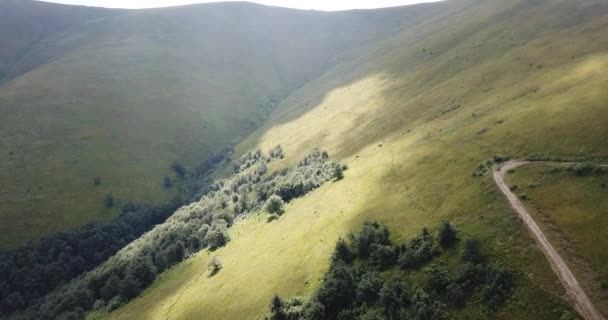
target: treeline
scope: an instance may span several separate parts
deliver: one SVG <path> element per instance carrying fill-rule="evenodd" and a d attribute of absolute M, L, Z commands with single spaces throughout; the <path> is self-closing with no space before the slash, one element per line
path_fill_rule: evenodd
<path fill-rule="evenodd" d="M 480 244 L 477 240 L 466 240 L 461 246 L 457 236 L 457 231 L 448 221 L 442 224 L 435 238 L 424 228 L 420 235 L 403 244 L 392 244 L 387 227 L 373 222 L 366 222 L 360 232 L 350 236 L 348 241 L 339 239 L 333 254 L 330 267 L 320 287 L 308 301 L 298 298 L 282 299 L 275 294 L 270 303 L 270 315 L 265 319 L 270 320 L 392 320 L 402 319 L 429 320 L 449 319 L 448 308 L 461 308 L 473 300 L 482 304 L 489 314 L 499 309 L 509 297 L 514 286 L 515 275 L 503 266 L 489 262 L 482 252 Z M 462 246 L 460 261 L 456 266 L 448 266 L 438 258 L 448 248 L 456 249 Z M 411 271 L 420 271 L 414 277 Z"/>
<path fill-rule="evenodd" d="M 28 306 L 31 301 L 38 299 L 63 284 L 83 273 L 96 267 L 113 255 L 127 244 L 136 239 L 155 225 L 163 222 L 179 207 L 180 203 L 173 202 L 159 206 L 140 206 L 130 205 L 126 206 L 121 215 L 113 221 L 108 223 L 91 223 L 84 226 L 60 233 L 28 244 L 15 250 L 0 253 L 0 307 L 3 314 L 8 314 Z"/>
<path fill-rule="evenodd" d="M 189 198 L 196 194 L 208 193 L 209 174 L 231 155 L 231 149 L 225 149 L 221 152 L 213 155 L 189 172 L 181 165 L 175 163 L 171 166 L 181 178 L 181 194 L 166 204 L 152 206 L 130 203 L 124 204 L 121 214 L 110 222 L 96 222 L 58 233 L 30 243 L 16 249 L 0 251 L 0 310 L 2 314 L 10 314 L 18 310 L 26 308 L 33 302 L 80 275 L 95 268 L 128 244 L 156 225 L 162 223 L 183 204 L 182 198 Z"/>
<path fill-rule="evenodd" d="M 270 158 L 258 151 L 247 153 L 237 161 L 248 164 L 248 168 L 243 168 L 229 178 L 216 181 L 210 185 L 209 192 L 190 205 L 181 207 L 167 220 L 128 245 L 96 269 L 78 278 L 43 298 L 24 311 L 15 312 L 9 319 L 82 319 L 88 310 L 104 308 L 111 310 L 135 297 L 145 288 L 153 282 L 157 275 L 169 267 L 204 248 L 214 249 L 225 245 L 229 240 L 227 230 L 233 223 L 237 216 L 260 209 L 270 195 L 280 191 L 290 195 L 288 200 L 303 195 L 327 181 L 335 179 L 336 167 L 343 168 L 340 164 L 329 159 L 327 153 L 315 150 L 302 160 L 297 167 L 266 176 L 265 167 Z"/>

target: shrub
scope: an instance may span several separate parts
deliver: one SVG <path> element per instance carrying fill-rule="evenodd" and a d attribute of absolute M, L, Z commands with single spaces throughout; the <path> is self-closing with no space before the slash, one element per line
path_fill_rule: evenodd
<path fill-rule="evenodd" d="M 495 153 L 492 158 L 495 163 L 501 163 L 510 160 L 510 157 L 502 155 L 496 154 Z"/>
<path fill-rule="evenodd" d="M 218 258 L 214 256 L 211 260 L 208 265 L 209 275 L 210 277 L 213 276 L 219 272 L 222 268 L 223 267 L 221 263 Z"/>
<path fill-rule="evenodd" d="M 468 262 L 478 263 L 483 262 L 484 258 L 481 251 L 480 246 L 481 246 L 478 240 L 474 239 L 467 239 L 464 244 L 464 247 L 462 253 L 462 260 Z"/>
<path fill-rule="evenodd" d="M 604 172 L 604 168 L 600 166 L 592 164 L 588 162 L 583 162 L 581 163 L 577 163 L 572 165 L 568 167 L 568 171 L 572 171 L 575 175 L 582 176 L 594 173 L 597 174 L 603 174 Z"/>
<path fill-rule="evenodd" d="M 496 311 L 505 301 L 508 296 L 511 292 L 514 285 L 514 279 L 513 274 L 503 267 L 495 265 L 489 265 L 486 271 L 485 280 L 485 284 L 482 291 L 482 302 L 489 308 Z"/>
<path fill-rule="evenodd" d="M 284 157 L 284 155 L 282 147 L 279 144 L 269 151 L 269 157 L 274 158 L 278 158 L 283 159 Z"/>
<path fill-rule="evenodd" d="M 171 165 L 171 167 L 179 178 L 184 178 L 187 172 L 187 170 L 182 164 L 177 161 L 174 161 Z"/>
<path fill-rule="evenodd" d="M 101 183 L 101 178 L 98 176 L 94 178 L 93 181 L 94 186 L 99 186 Z"/>
<path fill-rule="evenodd" d="M 106 208 L 112 208 L 114 206 L 115 202 L 114 198 L 112 194 L 108 194 L 105 196 L 104 203 Z"/>
<path fill-rule="evenodd" d="M 271 214 L 275 213 L 279 215 L 283 214 L 284 212 L 284 202 L 282 198 L 280 196 L 276 195 L 271 195 L 267 200 L 264 206 L 264 210 Z"/>
<path fill-rule="evenodd" d="M 344 174 L 343 172 L 344 170 L 341 165 L 340 167 L 339 165 L 337 166 L 335 166 L 333 172 L 333 176 L 336 182 L 337 181 L 341 180 L 344 178 Z"/>
<path fill-rule="evenodd" d="M 441 225 L 438 236 L 440 245 L 444 247 L 445 248 L 449 247 L 456 243 L 458 239 L 457 236 L 457 231 L 453 225 L 449 222 L 448 221 L 444 221 Z"/>
<path fill-rule="evenodd" d="M 168 177 L 164 177 L 163 182 L 163 186 L 168 189 L 172 187 L 173 185 L 173 181 Z"/>

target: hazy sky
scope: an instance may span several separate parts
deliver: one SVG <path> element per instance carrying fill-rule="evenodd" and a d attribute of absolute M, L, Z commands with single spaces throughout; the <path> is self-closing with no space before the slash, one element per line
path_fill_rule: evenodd
<path fill-rule="evenodd" d="M 269 5 L 295 8 L 302 9 L 331 10 L 361 9 L 366 8 L 375 8 L 395 6 L 425 2 L 433 2 L 438 0 L 258 0 L 254 0 L 253 2 Z M 72 4 L 118 8 L 145 8 L 171 6 L 196 3 L 213 2 L 219 1 L 191 0 L 46 0 L 45 1 Z"/>

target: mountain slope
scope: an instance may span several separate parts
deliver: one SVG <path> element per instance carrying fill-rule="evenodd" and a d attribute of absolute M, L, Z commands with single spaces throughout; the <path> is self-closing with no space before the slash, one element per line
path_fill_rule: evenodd
<path fill-rule="evenodd" d="M 287 97 L 273 113 L 267 123 L 238 146 L 240 152 L 256 147 L 267 149 L 279 143 L 285 148 L 287 164 L 294 161 L 306 150 L 319 146 L 350 165 L 343 181 L 324 186 L 307 197 L 292 202 L 286 209 L 285 215 L 275 223 L 267 224 L 262 217 L 252 216 L 232 231 L 232 242 L 215 253 L 225 266 L 215 277 L 208 278 L 204 270 L 211 254 L 203 252 L 170 270 L 140 298 L 108 315 L 108 319 L 190 319 L 201 316 L 212 319 L 242 319 L 261 318 L 267 311 L 268 302 L 274 293 L 287 296 L 311 294 L 328 266 L 328 258 L 338 237 L 346 235 L 366 219 L 376 219 L 387 224 L 399 239 L 414 234 L 422 226 L 431 226 L 444 219 L 450 219 L 467 234 L 483 239 L 484 245 L 499 259 L 513 268 L 522 271 L 514 297 L 503 311 L 491 317 L 498 319 L 557 319 L 569 308 L 560 297 L 563 290 L 540 251 L 487 175 L 473 177 L 479 163 L 499 154 L 520 158 L 541 154 L 603 158 L 608 156 L 606 140 L 607 94 L 608 5 L 603 1 L 480 1 L 466 0 L 427 5 L 423 8 L 440 8 L 437 14 L 370 48 L 362 55 L 346 60 Z M 484 319 L 489 317 L 474 305 L 450 315 L 460 319 Z M 600 311 L 606 314 L 606 301 L 592 297 Z"/>
<path fill-rule="evenodd" d="M 48 34 L 31 33 L 31 39 L 42 39 L 19 47 L 12 54 L 20 59 L 7 59 L 10 81 L 0 86 L 0 112 L 4 115 L 0 120 L 0 179 L 5 182 L 0 192 L 0 246 L 11 245 L 96 219 L 109 219 L 126 201 L 161 202 L 172 197 L 176 192 L 162 188 L 163 176 L 174 176 L 169 167 L 174 160 L 191 167 L 212 153 L 234 144 L 259 126 L 274 108 L 288 93 L 321 74 L 350 52 L 393 33 L 400 28 L 426 17 L 415 12 L 404 15 L 397 11 L 327 13 L 267 7 L 246 3 L 212 4 L 172 8 L 129 11 L 109 11 L 25 2 L 24 6 L 43 6 L 74 18 L 85 11 L 75 22 Z M 3 14 L 19 16 L 27 10 L 8 1 L 9 9 Z M 117 204 L 112 208 L 104 208 L 104 196 L 112 194 Z M 10 32 L 18 28 L 10 24 L 2 37 L 11 37 Z M 99 186 L 93 183 L 98 176 Z"/>

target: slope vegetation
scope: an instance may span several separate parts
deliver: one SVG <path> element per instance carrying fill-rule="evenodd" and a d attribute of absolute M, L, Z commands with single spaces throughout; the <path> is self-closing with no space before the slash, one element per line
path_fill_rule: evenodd
<path fill-rule="evenodd" d="M 212 254 L 222 261 L 224 267 L 215 277 L 207 277 L 205 268 L 211 256 L 204 251 L 170 270 L 138 299 L 106 316 L 110 319 L 252 319 L 264 317 L 272 294 L 310 296 L 329 266 L 329 258 L 338 237 L 347 235 L 368 218 L 387 224 L 397 242 L 416 233 L 423 226 L 431 226 L 448 218 L 465 233 L 481 239 L 491 254 L 521 273 L 513 296 L 499 313 L 488 315 L 475 304 L 450 313 L 458 319 L 556 319 L 572 308 L 563 300 L 564 290 L 544 257 L 484 170 L 475 169 L 495 154 L 521 158 L 537 155 L 578 156 L 601 158 L 608 156 L 606 99 L 608 78 L 608 4 L 598 0 L 566 1 L 490 1 L 456 0 L 443 3 L 415 6 L 413 10 L 434 10 L 434 14 L 367 48 L 365 52 L 349 58 L 290 95 L 275 109 L 267 123 L 238 145 L 240 153 L 256 146 L 266 150 L 279 143 L 285 148 L 287 163 L 295 161 L 310 148 L 320 147 L 350 166 L 342 182 L 325 185 L 306 197 L 291 202 L 277 223 L 267 224 L 262 217 L 253 216 L 238 223 L 231 233 L 232 243 Z M 594 301 L 600 310 L 605 310 L 601 301 Z"/>
<path fill-rule="evenodd" d="M 2 50 L 2 69 L 9 81 L 0 86 L 0 179 L 4 182 L 0 192 L 0 246 L 9 246 L 94 219 L 109 219 L 125 202 L 162 202 L 176 194 L 162 187 L 163 176 L 173 178 L 170 165 L 175 160 L 189 167 L 223 148 L 233 145 L 259 126 L 282 99 L 290 92 L 324 72 L 354 50 L 384 38 L 404 26 L 424 18 L 415 12 L 404 15 L 399 11 L 328 13 L 291 10 L 244 3 L 213 4 L 161 9 L 129 11 L 111 11 L 27 2 L 21 3 L 3 0 L 2 15 L 17 17 L 3 22 L 0 38 L 22 39 L 23 43 L 10 44 L 11 50 Z M 38 15 L 47 16 L 61 22 L 54 32 L 43 32 L 20 21 L 37 20 Z M 104 198 L 109 194 L 113 195 L 115 206 L 104 208 Z M 17 38 L 12 32 L 27 33 Z"/>

